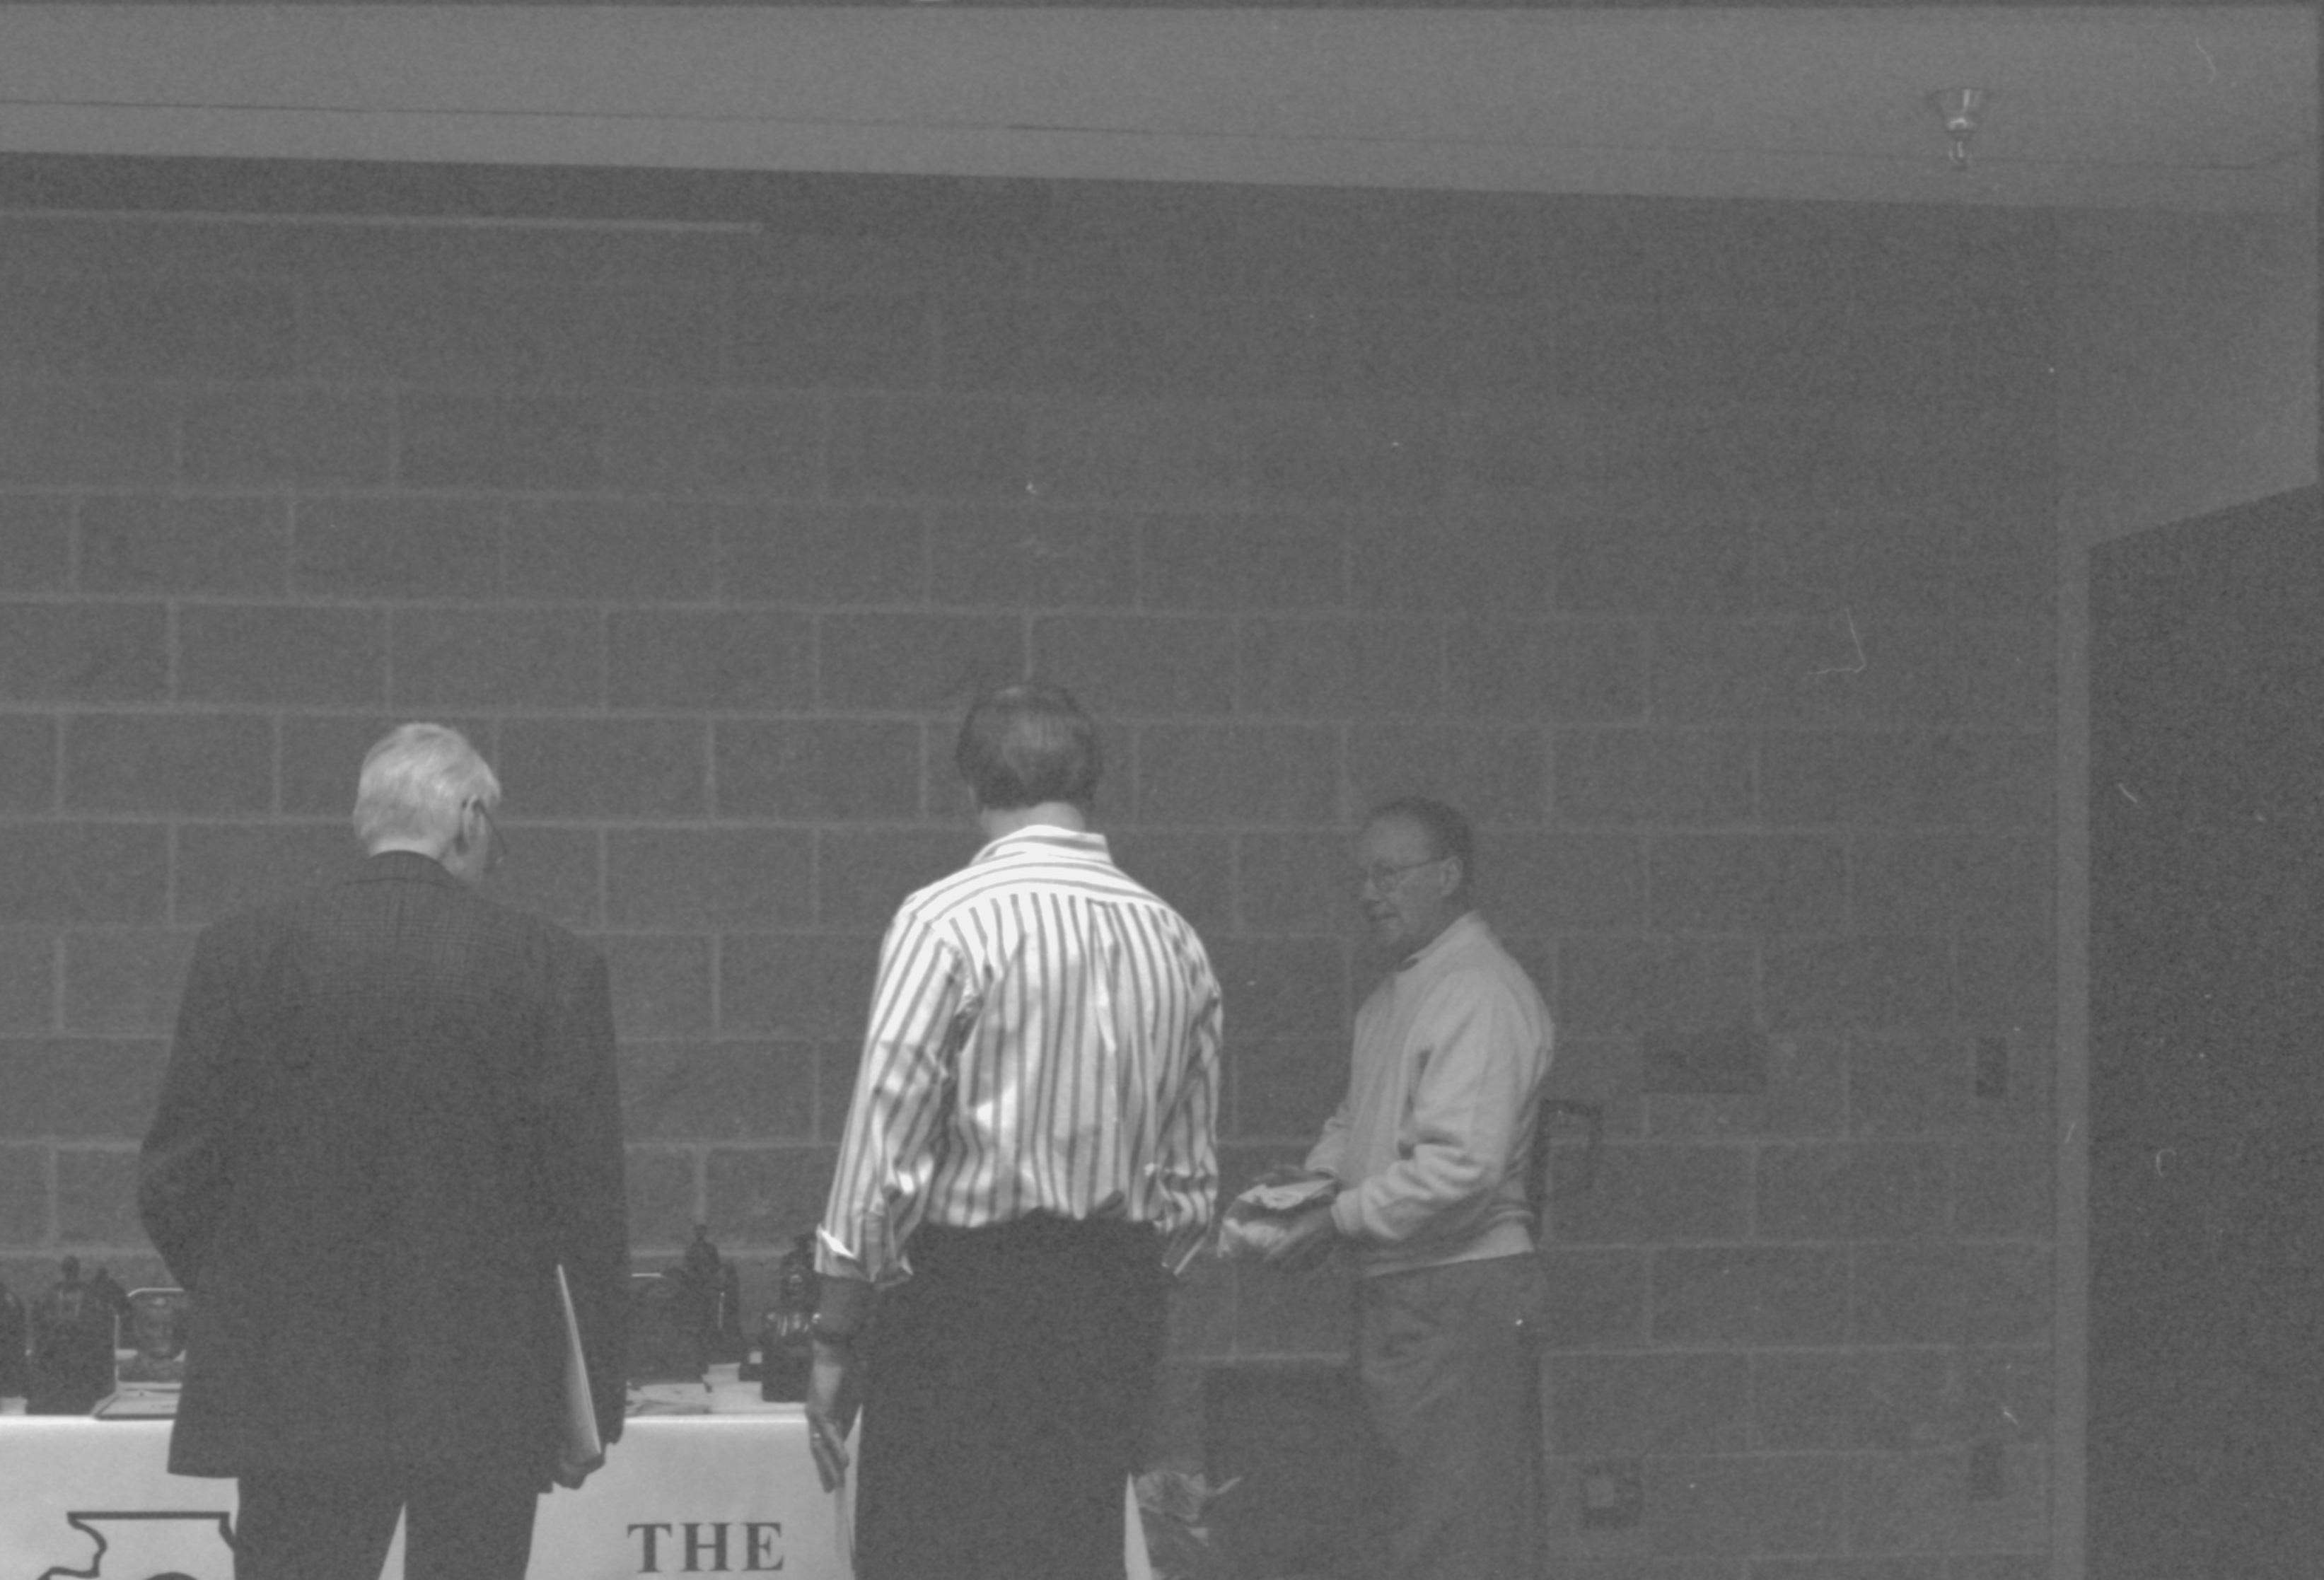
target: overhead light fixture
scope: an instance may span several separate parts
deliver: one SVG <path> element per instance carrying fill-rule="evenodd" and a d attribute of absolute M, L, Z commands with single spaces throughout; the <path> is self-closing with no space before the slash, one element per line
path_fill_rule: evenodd
<path fill-rule="evenodd" d="M 1973 88 L 1959 88 L 1938 90 L 1928 95 L 1928 102 L 1936 109 L 1950 142 L 1950 162 L 1956 171 L 1966 171 L 1969 168 L 1969 140 L 1980 127 L 1983 109 L 1990 96 L 1984 90 Z"/>

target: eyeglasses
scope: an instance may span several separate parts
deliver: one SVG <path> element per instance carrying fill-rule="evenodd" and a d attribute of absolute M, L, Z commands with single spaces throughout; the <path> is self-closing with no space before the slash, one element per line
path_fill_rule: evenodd
<path fill-rule="evenodd" d="M 1365 866 L 1360 869 L 1361 887 L 1364 891 L 1384 892 L 1392 888 L 1404 874 L 1425 866 L 1436 864 L 1449 858 L 1438 856 L 1394 866 Z"/>

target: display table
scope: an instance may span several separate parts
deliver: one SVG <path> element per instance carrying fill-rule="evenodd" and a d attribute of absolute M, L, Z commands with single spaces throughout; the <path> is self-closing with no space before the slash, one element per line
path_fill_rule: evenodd
<path fill-rule="evenodd" d="M 549 1580 L 627 1580 L 648 1575 L 780 1574 L 787 1580 L 848 1580 L 835 1500 L 822 1491 L 811 1462 L 801 1406 L 761 1402 L 755 1386 L 734 1383 L 732 1366 L 715 1369 L 709 1389 L 662 1385 L 643 1391 L 643 1413 L 633 1413 L 604 1466 L 577 1491 L 557 1489 L 540 1501 L 530 1574 Z M 230 1522 L 237 1502 L 234 1481 L 173 1476 L 166 1469 L 168 1419 L 0 1416 L 0 1580 L 231 1580 Z M 1125 1548 L 1133 1580 L 1148 1575 L 1143 1538 L 1134 1517 L 1125 1520 Z M 384 1570 L 387 1580 L 401 1580 L 401 1531 Z"/>

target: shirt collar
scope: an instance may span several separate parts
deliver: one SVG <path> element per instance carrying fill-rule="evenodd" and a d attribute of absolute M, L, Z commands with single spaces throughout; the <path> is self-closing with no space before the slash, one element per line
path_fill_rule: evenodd
<path fill-rule="evenodd" d="M 1102 860 L 1110 859 L 1106 836 L 1091 831 L 1078 831 L 1054 825 L 1033 824 L 989 842 L 977 854 L 973 861 L 980 863 L 1018 854 L 1038 853 L 1048 855 Z"/>
<path fill-rule="evenodd" d="M 1448 948 L 1458 939 L 1471 937 L 1487 926 L 1477 910 L 1471 910 L 1462 913 L 1448 925 L 1433 939 L 1399 963 L 1397 968 L 1399 972 L 1408 969 Z"/>

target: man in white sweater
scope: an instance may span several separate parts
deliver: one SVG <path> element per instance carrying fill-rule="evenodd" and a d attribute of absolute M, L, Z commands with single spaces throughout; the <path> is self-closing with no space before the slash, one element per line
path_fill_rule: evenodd
<path fill-rule="evenodd" d="M 1344 1245 L 1356 1259 L 1358 1371 L 1377 1439 L 1389 1459 L 1393 1567 L 1398 1580 L 1505 1580 L 1531 1574 L 1537 1505 L 1531 1437 L 1539 1428 L 1531 1357 L 1521 1325 L 1538 1320 L 1543 1289 L 1526 1185 L 1538 1102 L 1552 1057 L 1552 1021 L 1537 989 L 1470 904 L 1474 842 L 1465 818 L 1443 803 L 1415 798 L 1386 803 L 1370 816 L 1355 846 L 1367 918 L 1393 966 L 1357 1013 L 1349 1091 L 1306 1160 L 1306 1169 L 1339 1182 L 1332 1198 L 1296 1217 L 1268 1261 L 1297 1270 Z"/>

